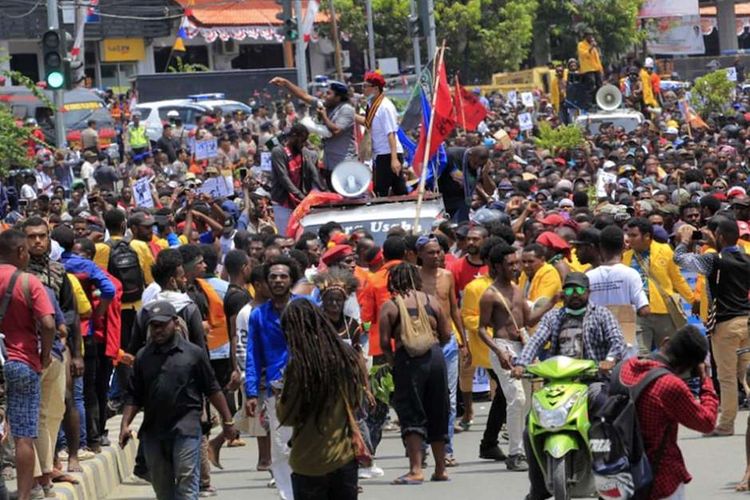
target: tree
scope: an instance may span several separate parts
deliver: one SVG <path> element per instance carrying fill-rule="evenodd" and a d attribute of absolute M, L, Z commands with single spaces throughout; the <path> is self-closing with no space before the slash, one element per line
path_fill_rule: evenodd
<path fill-rule="evenodd" d="M 644 34 L 637 28 L 637 13 L 642 0 L 539 0 L 538 15 L 534 37 L 549 37 L 552 59 L 565 60 L 576 56 L 576 46 L 581 37 L 584 28 L 589 27 L 594 31 L 604 59 L 612 59 L 630 50 L 633 44 L 643 40 Z M 537 64 L 544 62 L 537 60 Z"/>
<path fill-rule="evenodd" d="M 184 62 L 181 57 L 175 57 L 175 64 L 168 67 L 168 72 L 177 73 L 187 73 L 208 71 L 211 69 L 206 66 L 201 64 Z"/>
<path fill-rule="evenodd" d="M 18 126 L 16 118 L 8 106 L 0 105 L 0 176 L 5 176 L 9 170 L 16 168 L 28 168 L 33 167 L 34 163 L 27 155 L 26 143 L 30 139 L 34 139 L 31 128 L 25 125 Z M 50 109 L 56 109 L 44 93 L 39 90 L 29 78 L 16 71 L 2 71 L 0 74 L 6 78 L 9 78 L 30 89 L 34 95 L 42 101 Z"/>
<path fill-rule="evenodd" d="M 729 80 L 725 69 L 719 69 L 696 79 L 692 91 L 692 102 L 699 114 L 705 116 L 711 113 L 720 113 L 724 112 L 732 101 L 731 96 L 735 87 L 734 83 Z"/>

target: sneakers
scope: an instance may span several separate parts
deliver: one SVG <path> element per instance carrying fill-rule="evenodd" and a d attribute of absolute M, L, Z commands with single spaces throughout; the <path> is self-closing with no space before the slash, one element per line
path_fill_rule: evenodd
<path fill-rule="evenodd" d="M 507 470 L 512 471 L 525 471 L 529 469 L 528 465 L 525 455 L 519 454 L 508 457 L 506 461 L 506 466 Z"/>
<path fill-rule="evenodd" d="M 507 459 L 507 456 L 503 452 L 498 445 L 493 445 L 495 446 L 485 448 L 480 446 L 479 458 L 483 459 L 499 461 L 503 461 Z"/>
<path fill-rule="evenodd" d="M 384 476 L 384 471 L 374 463 L 370 467 L 364 468 L 359 468 L 358 475 L 359 479 L 367 479 L 376 478 Z"/>

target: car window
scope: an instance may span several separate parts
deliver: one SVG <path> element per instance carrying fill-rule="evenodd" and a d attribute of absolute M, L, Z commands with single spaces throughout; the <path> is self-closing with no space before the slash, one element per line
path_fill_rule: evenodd
<path fill-rule="evenodd" d="M 197 110 L 191 107 L 173 106 L 167 106 L 165 107 L 160 107 L 158 111 L 160 119 L 165 122 L 169 121 L 168 113 L 172 111 L 176 111 L 184 124 L 190 124 L 194 123 L 196 115 L 198 112 Z"/>

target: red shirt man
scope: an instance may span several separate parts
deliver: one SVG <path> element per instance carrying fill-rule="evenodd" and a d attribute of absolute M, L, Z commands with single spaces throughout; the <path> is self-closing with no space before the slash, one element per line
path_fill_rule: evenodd
<path fill-rule="evenodd" d="M 460 296 L 466 286 L 477 277 L 488 273 L 488 267 L 483 262 L 479 254 L 482 245 L 488 233 L 482 226 L 471 227 L 467 234 L 466 241 L 466 249 L 467 255 L 451 263 L 446 262 L 446 268 L 453 273 L 456 286 L 456 293 Z"/>
<path fill-rule="evenodd" d="M 718 408 L 718 400 L 710 377 L 703 377 L 700 392 L 700 400 L 696 401 L 687 384 L 676 375 L 670 374 L 661 377 L 652 383 L 643 391 L 636 404 L 641 432 L 647 455 L 652 464 L 658 459 L 660 446 L 664 443 L 661 460 L 658 464 L 650 497 L 653 500 L 670 497 L 683 484 L 689 483 L 692 477 L 687 470 L 677 442 L 678 426 L 681 425 L 700 432 L 709 433 L 714 429 Z M 628 386 L 634 386 L 651 368 L 667 364 L 657 360 L 632 358 L 624 362 L 621 371 L 621 381 Z M 681 330 L 675 336 L 683 335 Z"/>
<path fill-rule="evenodd" d="M 36 277 L 30 274 L 23 274 L 18 277 L 7 309 L 2 324 L 2 330 L 9 361 L 16 361 L 23 362 L 39 374 L 42 370 L 42 364 L 39 352 L 39 337 L 37 333 L 37 318 L 41 319 L 47 316 L 54 316 L 54 307 L 50 302 L 42 284 Z M 0 264 L 0 293 L 5 293 L 16 267 L 9 264 Z"/>

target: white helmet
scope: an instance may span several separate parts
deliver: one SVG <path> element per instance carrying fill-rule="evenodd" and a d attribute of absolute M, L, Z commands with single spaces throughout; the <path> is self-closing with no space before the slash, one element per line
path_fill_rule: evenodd
<path fill-rule="evenodd" d="M 179 118 L 179 114 L 176 110 L 172 110 L 167 113 L 167 118 Z"/>
<path fill-rule="evenodd" d="M 647 68 L 653 68 L 654 66 L 654 62 L 653 58 L 649 57 L 647 57 L 644 62 L 644 67 Z"/>

